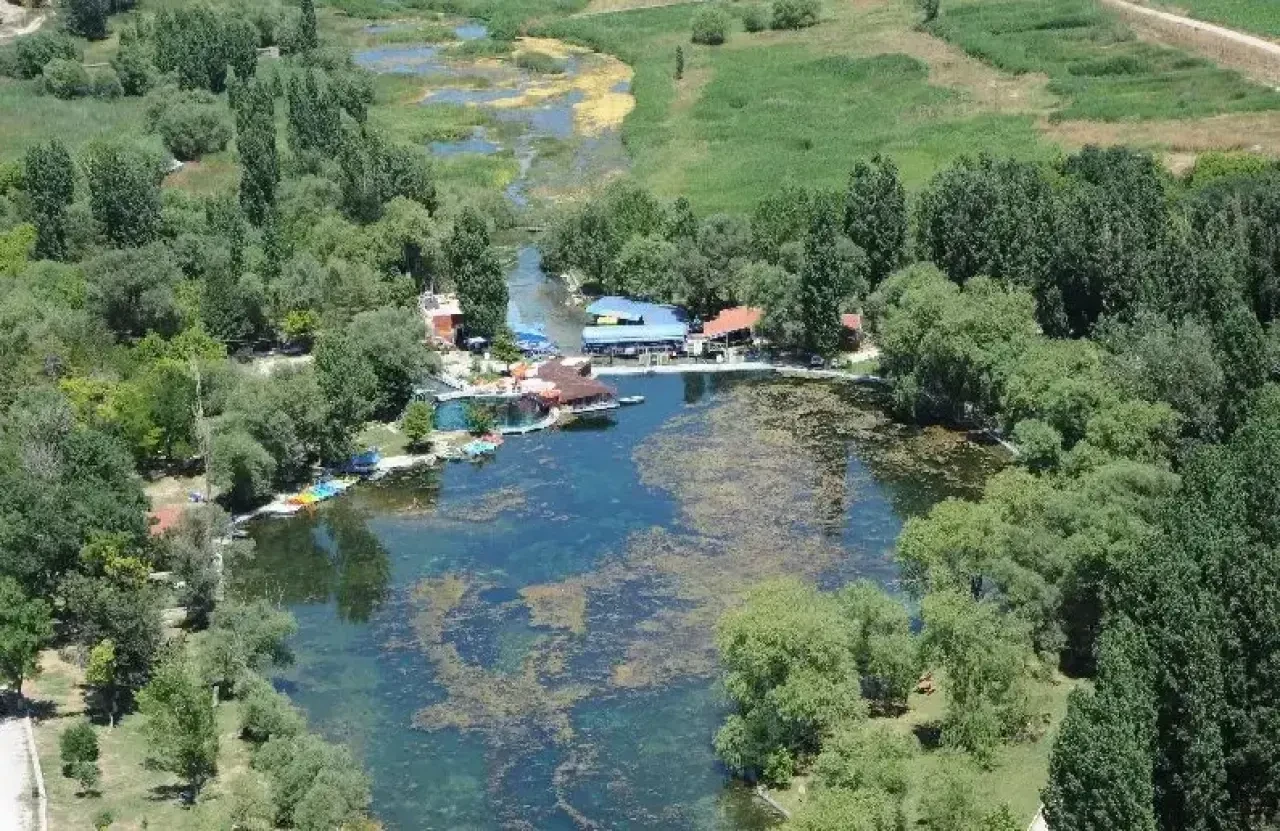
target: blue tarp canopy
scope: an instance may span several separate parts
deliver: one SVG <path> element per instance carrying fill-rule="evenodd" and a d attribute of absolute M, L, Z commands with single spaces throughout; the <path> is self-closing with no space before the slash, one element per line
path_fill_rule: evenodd
<path fill-rule="evenodd" d="M 682 324 L 687 320 L 687 316 L 683 310 L 674 306 L 644 302 L 616 296 L 606 296 L 593 301 L 585 311 L 594 317 L 613 317 L 628 323 L 642 323 L 646 325 L 667 325 Z"/>
<path fill-rule="evenodd" d="M 683 343 L 687 334 L 687 326 L 681 322 L 672 324 L 613 326 L 589 326 L 584 328 L 582 334 L 584 346 L 600 346 L 657 343 Z"/>

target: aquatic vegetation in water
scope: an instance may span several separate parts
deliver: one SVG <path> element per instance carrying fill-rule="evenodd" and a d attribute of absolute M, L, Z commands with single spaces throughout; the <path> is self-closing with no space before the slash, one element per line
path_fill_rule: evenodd
<path fill-rule="evenodd" d="M 460 522 L 481 523 L 492 522 L 502 514 L 521 510 L 527 506 L 527 495 L 517 487 L 504 487 L 484 494 L 477 499 L 470 502 L 452 507 L 449 512 L 449 518 Z"/>
<path fill-rule="evenodd" d="M 564 629 L 581 634 L 586 628 L 586 616 L 587 600 L 585 586 L 578 582 L 564 582 L 556 584 L 533 585 L 522 588 L 519 593 L 529 607 L 532 621 L 535 625 Z"/>
<path fill-rule="evenodd" d="M 563 709 L 585 696 L 614 690 L 647 688 L 715 673 L 713 634 L 716 619 L 758 581 L 787 573 L 815 581 L 848 556 L 837 531 L 857 493 L 850 488 L 850 455 L 856 449 L 877 464 L 896 465 L 911 457 L 913 450 L 895 451 L 904 439 L 865 395 L 837 385 L 772 382 L 740 384 L 725 392 L 714 404 L 671 420 L 637 447 L 633 455 L 643 484 L 673 493 L 680 507 L 680 525 L 632 533 L 621 556 L 592 571 L 555 583 L 527 586 L 520 590 L 534 624 L 564 631 L 535 641 L 516 674 L 505 676 L 465 662 L 448 640 L 447 616 L 476 588 L 426 581 L 416 592 L 428 625 L 419 635 L 450 698 L 419 713 L 420 726 L 498 727 L 537 723 L 564 739 L 570 726 Z M 967 444 L 962 435 L 924 431 L 906 439 L 934 452 L 931 463 L 941 463 Z M 618 608 L 617 600 L 644 594 L 654 599 L 650 607 Z M 579 668 L 577 683 L 555 685 L 569 661 Z M 515 495 L 497 490 L 492 507 L 510 504 Z M 593 662 L 605 665 L 601 673 L 582 669 Z M 451 603 L 441 617 L 441 597 Z"/>

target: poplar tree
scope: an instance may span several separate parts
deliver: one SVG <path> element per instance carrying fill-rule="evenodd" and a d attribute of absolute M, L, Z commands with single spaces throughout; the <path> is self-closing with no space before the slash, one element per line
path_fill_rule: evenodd
<path fill-rule="evenodd" d="M 100 40 L 107 37 L 107 17 L 110 11 L 107 0 L 66 0 L 63 5 L 66 15 L 66 26 L 70 32 L 90 40 Z"/>
<path fill-rule="evenodd" d="M 840 300 L 841 262 L 837 246 L 838 236 L 837 221 L 834 215 L 826 211 L 814 211 L 805 243 L 804 263 L 800 275 L 800 313 L 806 348 L 817 354 L 828 355 L 836 351 L 840 338 L 839 304 Z"/>
<path fill-rule="evenodd" d="M 101 225 L 108 241 L 114 246 L 136 248 L 152 242 L 159 234 L 161 209 L 160 174 L 155 160 L 140 148 L 119 142 L 102 142 L 91 148 L 87 156 L 86 167 L 92 214 Z"/>
<path fill-rule="evenodd" d="M 242 86 L 235 86 L 237 146 L 242 168 L 239 190 L 240 205 L 249 221 L 256 226 L 262 226 L 275 207 L 276 191 L 280 178 L 276 133 L 274 100 L 268 82 L 252 79 Z"/>
<path fill-rule="evenodd" d="M 319 41 L 316 16 L 314 4 L 314 0 L 301 0 L 300 6 L 301 14 L 299 36 L 299 45 L 302 51 L 307 52 L 314 50 L 319 46 Z"/>
<path fill-rule="evenodd" d="M 74 166 L 69 152 L 59 140 L 53 139 L 47 143 L 34 145 L 26 154 L 23 179 L 26 192 L 31 202 L 34 221 L 38 233 L 35 252 L 37 257 L 47 259 L 62 259 L 66 254 L 66 209 L 74 197 Z"/>
<path fill-rule="evenodd" d="M 853 242 L 865 251 L 868 259 L 870 288 L 874 289 L 886 277 L 905 263 L 908 221 L 905 192 L 895 164 L 889 159 L 877 154 L 869 163 L 859 160 L 851 172 L 845 197 L 844 212 L 844 232 Z"/>
<path fill-rule="evenodd" d="M 446 268 L 456 287 L 467 331 L 470 335 L 493 338 L 505 323 L 508 300 L 508 289 L 499 262 L 490 245 L 489 232 L 484 219 L 474 208 L 466 207 L 456 221 L 451 234 L 443 246 Z"/>

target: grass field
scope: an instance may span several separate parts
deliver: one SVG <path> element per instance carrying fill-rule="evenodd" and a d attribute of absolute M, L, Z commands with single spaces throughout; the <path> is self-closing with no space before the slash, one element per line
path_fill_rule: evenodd
<path fill-rule="evenodd" d="M 693 6 L 674 6 L 562 20 L 547 28 L 550 32 L 621 56 L 635 67 L 636 108 L 624 126 L 624 137 L 638 177 L 664 197 L 687 195 L 701 213 L 745 210 L 787 181 L 818 187 L 841 187 L 854 158 L 885 151 L 897 160 L 909 185 L 916 185 L 957 156 L 982 150 L 1024 157 L 1045 157 L 1053 151 L 1039 141 L 1031 112 L 981 101 L 967 89 L 931 83 L 931 67 L 920 57 L 899 51 L 891 36 L 900 32 L 912 44 L 929 38 L 910 31 L 911 5 L 890 0 L 868 14 L 868 4 L 828 6 L 829 19 L 811 31 L 750 34 L 736 30 L 726 45 L 715 48 L 692 46 L 688 35 Z M 675 47 L 685 50 L 686 68 L 683 80 L 674 79 Z"/>
<path fill-rule="evenodd" d="M 1029 823 L 1040 805 L 1040 792 L 1048 778 L 1049 759 L 1056 732 L 1066 711 L 1067 696 L 1080 683 L 1058 676 L 1053 683 L 1035 685 L 1048 720 L 1037 740 L 1006 745 L 997 751 L 994 766 L 985 771 L 962 754 L 937 748 L 925 748 L 917 761 L 911 765 L 911 780 L 905 802 L 908 828 L 918 827 L 921 819 L 920 798 L 937 784 L 948 771 L 958 771 L 971 777 L 977 804 L 987 812 L 1005 802 L 1020 823 Z M 895 726 L 918 735 L 928 733 L 942 718 L 946 704 L 945 690 L 941 689 L 929 697 L 913 693 L 909 698 L 909 709 L 905 714 L 893 720 Z M 808 778 L 803 777 L 789 789 L 771 793 L 782 805 L 793 811 L 802 804 L 806 796 L 799 784 Z"/>
<path fill-rule="evenodd" d="M 931 26 L 931 31 L 964 49 L 967 53 L 1013 73 L 1044 73 L 1050 77 L 1050 89 L 1065 100 L 1066 106 L 1054 112 L 1054 118 L 1111 121 L 1138 119 L 1184 118 L 1229 113 L 1280 109 L 1280 94 L 1202 59 L 1177 50 L 1136 40 L 1131 30 L 1093 0 L 954 0 Z"/>
<path fill-rule="evenodd" d="M 1145 0 L 1148 5 L 1214 23 L 1272 38 L 1280 38 L 1280 3 L 1275 0 Z"/>
<path fill-rule="evenodd" d="M 42 655 L 43 674 L 27 685 L 28 698 L 53 712 L 36 723 L 35 736 L 48 794 L 50 827 L 62 829 L 93 829 L 95 820 L 104 810 L 113 816 L 112 830 L 137 831 L 142 828 L 208 831 L 230 827 L 231 801 L 223 784 L 248 767 L 248 746 L 239 739 L 239 701 L 223 702 L 218 711 L 220 733 L 219 777 L 207 786 L 194 810 L 183 805 L 179 796 L 179 780 L 173 775 L 152 769 L 147 763 L 147 743 L 142 731 L 143 718 L 135 714 L 121 719 L 115 727 L 97 726 L 102 777 L 98 796 L 78 795 L 79 785 L 60 774 L 59 739 L 62 732 L 81 718 L 84 708 L 81 671 L 76 667 L 61 660 L 53 651 Z"/>

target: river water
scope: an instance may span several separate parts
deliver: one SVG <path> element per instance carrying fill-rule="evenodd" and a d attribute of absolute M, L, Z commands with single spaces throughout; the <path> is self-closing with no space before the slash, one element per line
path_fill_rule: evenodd
<path fill-rule="evenodd" d="M 374 811 L 389 829 L 529 828 L 752 829 L 769 827 L 777 819 L 718 766 L 709 742 L 726 709 L 717 689 L 712 633 L 716 617 L 759 580 L 790 574 L 831 588 L 859 576 L 893 588 L 897 572 L 888 555 L 903 520 L 950 494 L 973 495 L 1000 459 L 952 432 L 909 430 L 888 422 L 871 392 L 829 383 L 708 375 L 620 378 L 620 393 L 646 395 L 646 402 L 604 418 L 510 440 L 485 464 L 457 463 L 358 488 L 308 514 L 251 525 L 258 556 L 237 572 L 235 592 L 279 600 L 298 616 L 297 662 L 276 679 L 323 734 L 350 744 L 374 778 Z"/>
<path fill-rule="evenodd" d="M 509 440 L 490 461 L 446 465 L 359 487 L 307 514 L 252 524 L 257 558 L 236 570 L 234 592 L 281 601 L 298 617 L 297 662 L 275 679 L 326 736 L 349 744 L 373 777 L 374 811 L 388 829 L 764 829 L 779 819 L 724 771 L 712 755 L 711 738 L 727 710 L 715 682 L 714 621 L 757 581 L 787 575 L 830 587 L 864 576 L 893 589 L 898 574 L 888 554 L 904 520 L 949 495 L 973 495 L 1001 461 L 998 455 L 945 430 L 910 430 L 890 422 L 872 391 L 824 382 L 692 374 L 619 378 L 619 394 L 643 394 L 647 402 L 607 416 Z M 507 196 L 518 206 L 539 169 L 534 147 L 572 122 L 573 96 L 544 98 L 505 116 L 526 125 L 510 149 L 483 133 L 433 147 L 438 154 L 516 152 L 523 165 Z M 535 247 L 524 245 L 509 275 L 512 318 L 542 324 L 560 346 L 575 350 L 582 326 L 558 282 L 543 275 Z M 467 67 L 443 62 L 434 46 L 398 47 L 357 54 L 359 63 L 384 71 L 464 75 Z M 596 136 L 576 144 L 574 170 L 615 163 L 616 136 Z"/>

